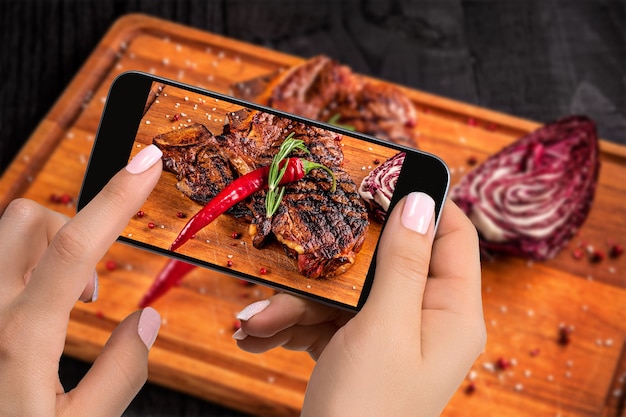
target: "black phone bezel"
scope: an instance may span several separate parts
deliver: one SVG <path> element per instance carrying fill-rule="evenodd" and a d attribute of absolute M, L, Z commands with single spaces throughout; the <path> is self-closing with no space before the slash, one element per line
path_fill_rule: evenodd
<path fill-rule="evenodd" d="M 412 191 L 421 191 L 431 196 L 435 202 L 435 229 L 438 225 L 442 206 L 449 190 L 450 174 L 447 165 L 438 157 L 429 153 L 390 142 L 340 127 L 302 117 L 219 93 L 138 71 L 127 71 L 117 76 L 111 84 L 90 157 L 77 203 L 77 211 L 87 205 L 116 173 L 126 165 L 143 115 L 148 96 L 154 83 L 161 83 L 219 100 L 224 100 L 239 105 L 280 116 L 369 142 L 385 146 L 406 152 L 406 156 L 389 209 L 390 212 L 401 198 Z M 353 311 L 361 310 L 371 289 L 376 263 L 377 244 L 357 305 L 353 306 L 339 301 L 312 294 L 234 271 L 226 268 L 150 245 L 121 235 L 117 241 L 207 268 L 215 269 L 226 274 L 299 295 L 337 307 Z M 421 176 L 424 172 L 428 173 L 427 178 Z M 414 164 L 418 159 L 421 164 Z"/>

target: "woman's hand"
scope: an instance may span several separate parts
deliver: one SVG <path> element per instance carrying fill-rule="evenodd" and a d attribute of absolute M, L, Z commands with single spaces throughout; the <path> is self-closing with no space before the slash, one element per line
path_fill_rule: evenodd
<path fill-rule="evenodd" d="M 90 370 L 74 390 L 65 393 L 58 376 L 59 359 L 63 351 L 70 312 L 77 300 L 92 301 L 97 297 L 97 278 L 95 266 L 142 204 L 158 180 L 161 170 L 161 153 L 155 146 L 149 146 L 139 153 L 127 167 L 119 172 L 99 194 L 71 220 L 28 200 L 17 199 L 7 207 L 0 220 L 0 337 L 0 415 L 22 417 L 74 416 L 107 417 L 120 416 L 146 380 L 148 351 L 155 339 L 160 325 L 160 317 L 154 309 L 147 309 L 132 314 L 119 325 Z"/>
<path fill-rule="evenodd" d="M 477 235 L 473 225 L 452 202 L 445 203 L 436 237 L 433 231 L 433 200 L 424 194 L 414 193 L 400 202 L 390 216 L 379 245 L 376 274 L 370 295 L 361 311 L 354 316 L 342 311 L 286 294 L 279 294 L 267 300 L 252 304 L 241 312 L 242 327 L 234 336 L 243 350 L 261 352 L 277 346 L 308 351 L 317 362 L 307 388 L 302 414 L 313 416 L 435 416 L 439 415 L 484 347 L 486 334 L 482 310 L 479 255 Z"/>

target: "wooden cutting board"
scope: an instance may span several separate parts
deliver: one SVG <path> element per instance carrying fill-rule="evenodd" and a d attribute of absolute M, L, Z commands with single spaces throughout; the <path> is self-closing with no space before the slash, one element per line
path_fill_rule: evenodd
<path fill-rule="evenodd" d="M 443 415 L 450 416 L 624 416 L 626 365 L 626 256 L 594 263 L 572 256 L 577 250 L 584 254 L 590 245 L 606 253 L 613 243 L 626 244 L 626 148 L 602 141 L 602 168 L 596 198 L 588 220 L 570 246 L 550 262 L 534 263 L 516 259 L 494 259 L 483 263 L 483 293 L 488 333 L 488 345 Z M 15 197 L 24 196 L 71 216 L 75 205 L 59 203 L 50 196 L 65 194 L 76 199 L 111 80 L 123 70 L 141 70 L 224 93 L 235 93 L 236 86 L 298 64 L 302 59 L 141 15 L 130 15 L 119 20 L 109 31 L 0 180 L 0 211 Z M 150 357 L 150 381 L 257 415 L 297 416 L 313 363 L 306 354 L 277 350 L 257 356 L 239 351 L 231 338 L 236 314 L 245 304 L 268 297 L 273 291 L 257 286 L 243 286 L 238 280 L 210 271 L 195 269 L 184 283 L 155 304 L 164 317 L 162 329 Z M 405 88 L 419 110 L 420 148 L 443 157 L 452 170 L 454 184 L 470 169 L 473 161 L 480 161 L 537 127 L 536 123 Z M 77 304 L 71 317 L 65 353 L 84 360 L 93 360 L 118 322 L 133 310 L 166 259 L 116 243 L 98 266 L 101 298 L 91 305 Z M 559 343 L 559 328 L 573 329 L 568 343 Z"/>

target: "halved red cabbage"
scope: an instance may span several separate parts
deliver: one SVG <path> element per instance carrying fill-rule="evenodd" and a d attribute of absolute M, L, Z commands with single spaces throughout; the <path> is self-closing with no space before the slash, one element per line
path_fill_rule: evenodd
<path fill-rule="evenodd" d="M 600 165 L 598 140 L 594 121 L 584 116 L 569 116 L 546 125 L 527 135 L 492 156 L 464 177 L 451 191 L 450 196 L 470 218 L 479 232 L 482 249 L 488 253 L 503 253 L 538 260 L 546 260 L 555 256 L 575 234 L 587 217 L 594 198 Z"/>
<path fill-rule="evenodd" d="M 373 170 L 363 179 L 358 190 L 359 194 L 369 206 L 373 213 L 375 218 L 381 222 L 385 219 L 396 184 L 406 155 L 404 151 L 395 155 Z"/>

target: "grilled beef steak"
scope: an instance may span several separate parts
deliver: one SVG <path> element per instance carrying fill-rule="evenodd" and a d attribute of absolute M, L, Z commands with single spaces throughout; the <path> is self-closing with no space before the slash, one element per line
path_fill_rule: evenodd
<path fill-rule="evenodd" d="M 284 140 L 290 133 L 294 133 L 293 138 L 302 140 L 311 154 L 307 154 L 295 152 L 292 156 L 299 156 L 330 167 L 343 165 L 343 154 L 339 143 L 340 135 L 332 132 L 259 111 L 241 110 L 229 114 L 230 123 L 226 126 L 223 134 L 217 137 L 224 152 L 239 174 L 245 174 L 250 171 L 261 166 L 269 165 Z"/>
<path fill-rule="evenodd" d="M 162 150 L 165 170 L 172 172 L 176 175 L 178 181 L 177 188 L 192 200 L 204 205 L 216 195 L 236 177 L 227 159 L 222 153 L 217 139 L 203 124 L 194 124 L 190 126 L 156 136 L 152 142 Z M 238 204 L 230 209 L 229 213 L 239 217 L 250 217 L 250 212 L 244 204 Z"/>
<path fill-rule="evenodd" d="M 251 227 L 254 247 L 262 247 L 272 235 L 283 245 L 287 254 L 297 259 L 299 271 L 308 278 L 329 277 L 343 273 L 354 263 L 356 255 L 362 247 L 369 224 L 367 210 L 357 191 L 357 186 L 348 174 L 340 168 L 332 168 L 338 186 L 334 192 L 330 192 L 332 180 L 329 174 L 322 170 L 313 170 L 302 180 L 286 186 L 282 202 L 278 210 L 270 220 L 265 215 L 265 192 L 253 195 L 250 207 L 255 215 Z"/>
<path fill-rule="evenodd" d="M 252 219 L 251 229 L 254 247 L 259 248 L 274 237 L 282 244 L 289 255 L 297 259 L 298 270 L 309 278 L 328 277 L 344 273 L 354 262 L 356 254 L 361 248 L 369 225 L 367 210 L 357 191 L 357 185 L 342 168 L 343 156 L 337 134 L 258 111 L 242 110 L 228 114 L 228 122 L 222 135 L 213 136 L 200 124 L 154 137 L 154 143 L 164 151 L 165 168 L 177 174 L 179 181 L 177 187 L 188 196 L 198 202 L 208 201 L 233 179 L 259 167 L 268 165 L 286 137 L 293 132 L 294 138 L 303 140 L 310 154 L 294 152 L 292 156 L 298 156 L 327 166 L 334 172 L 337 183 L 337 191 L 331 192 L 332 179 L 328 173 L 320 169 L 313 170 L 301 180 L 287 185 L 278 211 L 269 220 L 265 215 L 265 190 L 250 197 L 247 202 L 248 213 Z M 245 215 L 244 210 L 239 209 L 230 214 Z"/>
<path fill-rule="evenodd" d="M 357 131 L 416 148 L 418 134 L 415 128 L 417 120 L 417 112 L 411 100 L 398 88 L 373 82 L 353 73 L 348 67 L 339 64 L 328 57 L 320 55 L 286 71 L 270 82 L 265 91 L 258 99 L 261 103 L 277 109 L 317 120 L 328 121 L 338 116 L 337 123 L 354 127 Z"/>

